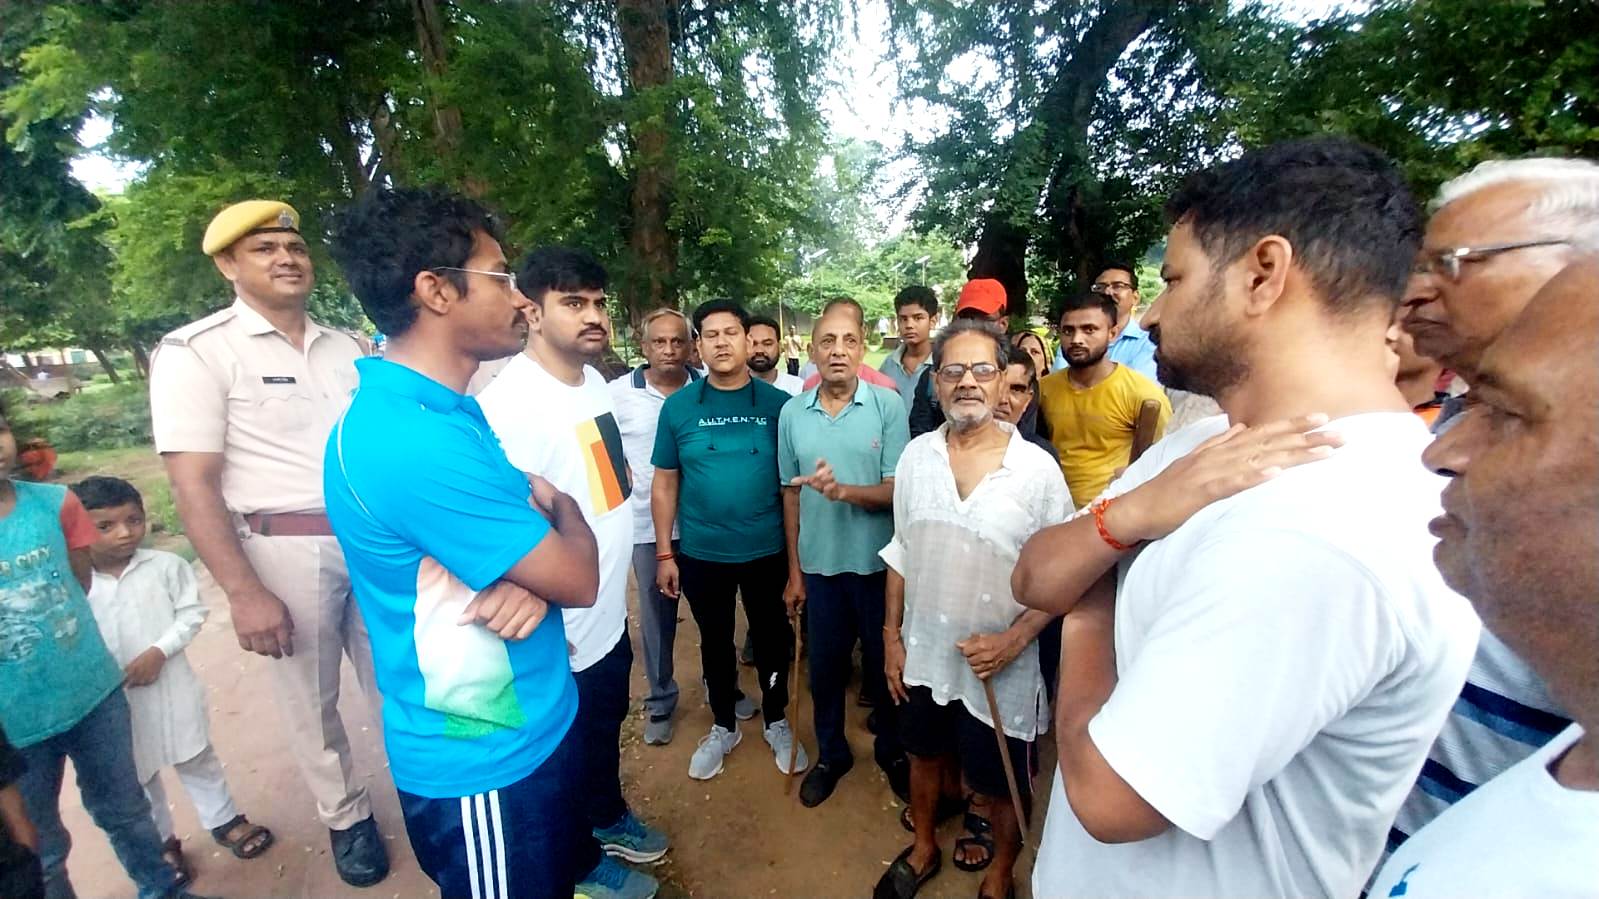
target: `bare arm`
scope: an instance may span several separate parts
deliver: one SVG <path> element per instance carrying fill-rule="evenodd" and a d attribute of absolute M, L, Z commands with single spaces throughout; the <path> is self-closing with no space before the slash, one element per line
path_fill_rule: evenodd
<path fill-rule="evenodd" d="M 77 581 L 86 593 L 92 588 L 92 562 L 90 551 L 87 547 L 69 550 L 68 557 L 69 565 Z"/>
<path fill-rule="evenodd" d="M 1118 843 L 1149 839 L 1168 830 L 1171 823 L 1124 781 L 1104 758 L 1089 736 L 1088 725 L 1112 694 L 1117 682 L 1113 636 L 1114 624 L 1114 581 L 1108 576 L 1091 585 L 1086 596 L 1063 621 L 1062 652 L 1056 719 L 1061 784 L 1074 814 L 1088 833 L 1101 842 Z"/>
<path fill-rule="evenodd" d="M 883 637 L 885 652 L 885 673 L 891 698 L 898 704 L 908 700 L 908 694 L 902 679 L 906 658 L 906 652 L 901 636 L 904 608 L 904 580 L 902 575 L 890 566 L 886 571 L 885 602 L 885 621 Z"/>
<path fill-rule="evenodd" d="M 979 679 L 986 679 L 997 673 L 1021 654 L 1055 616 L 1049 613 L 1036 610 L 1028 610 L 1017 617 L 1005 631 L 991 634 L 977 634 L 956 643 L 956 647 L 961 651 Z"/>
<path fill-rule="evenodd" d="M 656 468 L 651 488 L 651 512 L 656 534 L 658 555 L 663 552 L 661 548 L 663 544 L 670 550 L 670 536 L 677 512 L 680 483 L 680 472 L 676 469 Z M 674 558 L 657 559 L 657 585 L 664 595 L 676 599 L 679 594 L 679 581 L 678 568 Z"/>
<path fill-rule="evenodd" d="M 893 476 L 886 477 L 879 484 L 871 485 L 844 484 L 837 482 L 832 467 L 824 460 L 818 460 L 815 473 L 794 478 L 786 487 L 810 487 L 831 501 L 848 503 L 870 511 L 889 509 L 893 503 Z"/>
<path fill-rule="evenodd" d="M 173 489 L 176 508 L 187 535 L 199 556 L 228 599 L 236 634 L 242 649 L 274 657 L 293 654 L 292 636 L 295 625 L 284 603 L 263 584 L 243 550 L 221 491 L 223 457 L 220 453 L 174 452 L 161 454 Z"/>
<path fill-rule="evenodd" d="M 888 509 L 892 507 L 893 499 L 894 479 L 890 476 L 877 485 L 841 485 L 843 492 L 842 501 L 850 503 L 869 511 Z"/>
<path fill-rule="evenodd" d="M 1326 423 L 1326 416 L 1312 415 L 1246 428 L 1240 424 L 1206 441 L 1112 503 L 1103 514 L 1105 529 L 1118 542 L 1129 546 L 1167 536 L 1205 506 L 1271 479 L 1284 469 L 1326 457 L 1342 440 L 1336 433 L 1310 430 Z M 1055 614 L 1067 614 L 1089 588 L 1125 554 L 1102 539 L 1092 515 L 1085 515 L 1036 533 L 1024 546 L 1012 575 L 1012 594 L 1021 605 Z"/>
<path fill-rule="evenodd" d="M 1092 515 L 1086 515 L 1043 529 L 1024 543 L 1011 579 L 1012 592 L 1017 601 L 1031 610 L 1044 612 L 1049 617 L 1067 613 L 1096 581 L 1110 571 L 1127 552 L 1113 549 L 1099 535 Z M 1106 511 L 1107 529 L 1111 529 L 1113 513 L 1117 512 L 1117 504 Z"/>
<path fill-rule="evenodd" d="M 37 831 L 27 815 L 19 788 L 14 784 L 10 784 L 0 789 L 0 826 L 15 842 L 36 852 L 38 847 Z"/>
<path fill-rule="evenodd" d="M 551 531 L 503 575 L 503 579 L 523 588 L 553 605 L 569 608 L 587 608 L 595 604 L 599 580 L 597 544 L 578 504 L 570 496 L 557 490 L 541 478 L 529 478 L 533 485 L 533 500 L 551 521 Z"/>

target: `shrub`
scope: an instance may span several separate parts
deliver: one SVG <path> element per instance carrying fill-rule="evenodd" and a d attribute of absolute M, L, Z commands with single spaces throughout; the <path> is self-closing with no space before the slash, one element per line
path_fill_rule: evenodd
<path fill-rule="evenodd" d="M 34 437 L 46 438 L 59 452 L 141 446 L 147 446 L 153 441 L 147 387 L 141 380 L 84 392 L 58 401 L 34 402 L 26 390 L 7 390 L 5 404 L 10 413 L 10 423 L 19 443 Z"/>

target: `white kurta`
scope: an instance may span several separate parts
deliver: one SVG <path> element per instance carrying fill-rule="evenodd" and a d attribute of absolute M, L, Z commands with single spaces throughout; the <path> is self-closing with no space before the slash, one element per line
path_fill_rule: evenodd
<path fill-rule="evenodd" d="M 154 645 L 168 657 L 156 680 L 148 686 L 125 689 L 131 712 L 135 763 L 141 784 L 161 768 L 194 758 L 209 744 L 205 691 L 182 651 L 199 632 L 209 610 L 201 601 L 192 567 L 177 554 L 140 548 L 119 578 L 96 570 L 88 597 L 104 642 L 119 665 L 124 665 Z"/>

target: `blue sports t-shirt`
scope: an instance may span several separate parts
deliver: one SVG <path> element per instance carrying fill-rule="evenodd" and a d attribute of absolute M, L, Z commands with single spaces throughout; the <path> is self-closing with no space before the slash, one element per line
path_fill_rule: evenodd
<path fill-rule="evenodd" d="M 378 685 L 383 696 L 385 740 L 394 780 L 400 790 L 429 798 L 453 798 L 505 787 L 531 774 L 555 749 L 576 715 L 577 693 L 569 668 L 562 616 L 551 613 L 525 641 L 506 641 L 479 624 L 457 625 L 462 610 L 477 592 L 493 584 L 549 532 L 549 522 L 532 507 L 527 477 L 508 462 L 476 401 L 399 364 L 375 357 L 356 361 L 361 383 L 346 413 L 330 435 L 323 472 L 327 512 L 346 558 L 353 589 L 369 632 Z"/>

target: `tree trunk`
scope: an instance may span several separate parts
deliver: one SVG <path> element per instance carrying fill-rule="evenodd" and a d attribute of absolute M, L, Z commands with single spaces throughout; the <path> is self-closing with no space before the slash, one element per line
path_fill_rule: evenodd
<path fill-rule="evenodd" d="M 149 358 L 147 353 L 139 342 L 135 341 L 129 346 L 134 360 L 137 376 L 142 380 L 148 380 L 149 374 Z"/>
<path fill-rule="evenodd" d="M 436 0 L 411 0 L 411 7 L 416 29 L 420 54 L 431 80 L 436 83 L 444 78 L 448 70 L 448 55 L 443 23 Z M 430 100 L 433 111 L 435 131 L 435 146 L 442 159 L 454 160 L 462 143 L 463 118 L 458 107 L 441 103 L 435 91 Z M 486 185 L 475 177 L 467 176 L 462 181 L 462 189 L 471 196 L 480 197 L 485 193 Z"/>
<path fill-rule="evenodd" d="M 676 295 L 677 236 L 668 231 L 668 205 L 675 175 L 669 133 L 657 103 L 668 88 L 673 77 L 672 54 L 667 20 L 668 0 L 618 0 L 617 18 L 632 99 L 637 113 L 630 125 L 633 154 L 633 182 L 630 203 L 632 219 L 628 240 L 633 262 L 632 282 L 623 299 L 635 313 L 655 307 L 675 305 Z"/>
<path fill-rule="evenodd" d="M 1008 145 L 1009 159 L 993 204 L 986 216 L 968 277 L 994 277 L 1006 287 L 1010 315 L 1025 315 L 1029 306 L 1025 263 L 1040 195 L 1053 168 L 1067 192 L 1076 192 L 1083 181 L 1093 177 L 1088 165 L 1087 140 L 1095 100 L 1108 74 L 1128 46 L 1171 9 L 1164 0 L 1119 0 L 1108 4 L 1081 37 L 1075 51 L 1057 71 L 1031 122 L 1017 131 Z M 1040 159 L 1055 162 L 1054 166 L 1036 164 Z"/>
<path fill-rule="evenodd" d="M 107 374 L 112 384 L 118 384 L 122 383 L 121 377 L 103 349 L 96 347 L 90 347 L 89 350 Z"/>

